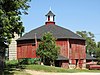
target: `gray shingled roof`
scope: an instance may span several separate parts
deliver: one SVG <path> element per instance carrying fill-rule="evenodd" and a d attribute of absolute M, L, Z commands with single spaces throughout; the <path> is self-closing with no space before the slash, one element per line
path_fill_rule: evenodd
<path fill-rule="evenodd" d="M 56 16 L 51 12 L 53 11 L 49 11 L 45 16 Z"/>
<path fill-rule="evenodd" d="M 32 30 L 31 31 L 27 33 L 16 41 L 21 40 L 28 40 L 36 38 L 35 37 L 35 32 L 36 34 L 37 39 L 40 39 L 43 35 L 43 34 L 47 32 L 51 32 L 55 38 L 60 39 L 79 39 L 84 40 L 84 38 L 83 38 L 71 31 L 62 27 L 55 25 L 44 25 L 42 26 Z"/>
<path fill-rule="evenodd" d="M 70 60 L 68 58 L 63 56 L 59 55 L 57 59 L 55 60 Z"/>
<path fill-rule="evenodd" d="M 88 54 L 86 54 L 86 60 L 97 60 L 97 59 L 93 57 Z M 59 55 L 57 59 L 55 60 L 70 60 L 68 58 L 63 56 Z"/>
<path fill-rule="evenodd" d="M 93 57 L 88 54 L 86 54 L 86 60 L 95 60 L 97 59 Z"/>

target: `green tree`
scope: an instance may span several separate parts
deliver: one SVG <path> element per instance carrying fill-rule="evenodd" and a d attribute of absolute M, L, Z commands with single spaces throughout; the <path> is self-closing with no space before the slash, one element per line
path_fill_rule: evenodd
<path fill-rule="evenodd" d="M 11 40 L 11 38 L 15 37 L 14 36 L 14 32 L 15 32 L 20 35 L 21 34 L 25 31 L 24 30 L 23 24 L 21 20 L 21 16 L 24 12 L 24 14 L 28 14 L 27 11 L 30 6 L 29 7 L 29 2 L 32 0 L 0 0 L 0 41 L 3 42 L 6 40 L 9 44 Z"/>
<path fill-rule="evenodd" d="M 42 59 L 44 64 L 47 65 L 49 65 L 54 64 L 54 60 L 56 60 L 59 54 L 59 49 L 61 49 L 57 46 L 56 45 L 56 41 L 55 43 L 56 40 L 50 32 L 46 32 L 48 33 L 45 33 L 41 39 L 41 43 L 40 41 L 39 46 L 37 50 L 37 55 L 39 55 L 41 59 Z"/>
<path fill-rule="evenodd" d="M 100 42 L 98 42 L 97 45 L 98 48 L 100 48 Z"/>
<path fill-rule="evenodd" d="M 82 31 L 77 31 L 76 33 L 80 36 L 84 38 L 85 40 L 86 38 L 86 52 L 91 55 L 93 52 L 94 54 L 94 51 L 96 47 L 96 43 L 94 39 L 94 34 L 90 32 Z"/>
<path fill-rule="evenodd" d="M 6 44 L 4 43 L 8 43 L 8 46 L 11 41 L 11 37 L 12 39 L 14 37 L 14 33 L 18 33 L 16 34 L 21 35 L 24 31 L 24 29 L 23 24 L 21 20 L 21 16 L 24 12 L 24 14 L 28 14 L 27 11 L 30 6 L 29 5 L 30 0 L 0 0 L 0 63 L 2 62 L 2 64 L 0 64 L 0 66 L 2 66 L 2 68 L 2 70 L 4 66 L 1 65 L 5 64 L 4 63 L 5 50 Z"/>
<path fill-rule="evenodd" d="M 99 58 L 100 61 L 100 42 L 98 42 L 97 45 L 96 50 L 95 48 L 96 57 Z"/>

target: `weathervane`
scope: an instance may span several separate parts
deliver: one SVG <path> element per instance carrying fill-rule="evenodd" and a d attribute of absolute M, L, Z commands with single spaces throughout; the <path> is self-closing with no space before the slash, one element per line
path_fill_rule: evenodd
<path fill-rule="evenodd" d="M 50 12 L 51 10 L 51 5 L 50 7 Z"/>

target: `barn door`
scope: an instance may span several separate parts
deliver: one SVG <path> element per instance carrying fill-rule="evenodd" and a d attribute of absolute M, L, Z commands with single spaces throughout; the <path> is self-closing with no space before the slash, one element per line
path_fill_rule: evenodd
<path fill-rule="evenodd" d="M 81 70 L 82 66 L 82 60 L 80 59 L 76 59 L 76 68 L 79 69 L 80 68 Z"/>

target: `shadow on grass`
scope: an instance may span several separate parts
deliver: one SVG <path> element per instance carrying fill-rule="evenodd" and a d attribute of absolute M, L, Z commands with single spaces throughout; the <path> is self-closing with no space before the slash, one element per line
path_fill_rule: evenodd
<path fill-rule="evenodd" d="M 22 66 L 15 64 L 17 65 L 6 65 L 6 68 L 5 66 L 4 71 L 2 75 L 14 75 L 16 71 L 20 71 L 25 69 L 24 66 L 20 65 Z"/>

